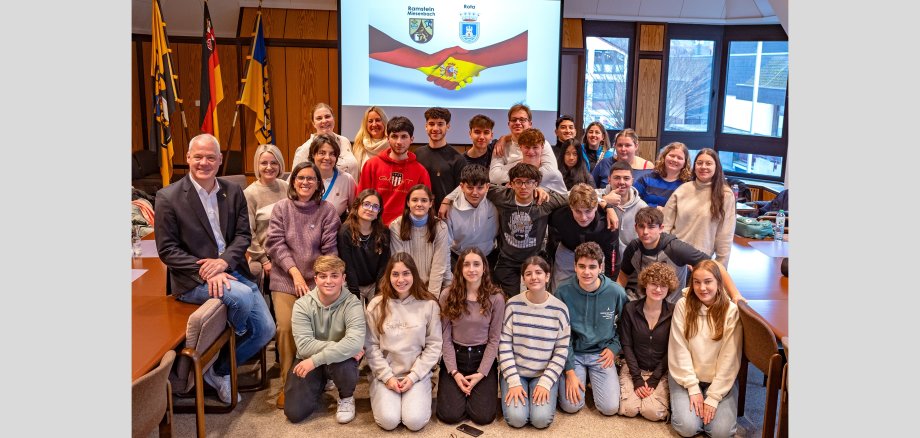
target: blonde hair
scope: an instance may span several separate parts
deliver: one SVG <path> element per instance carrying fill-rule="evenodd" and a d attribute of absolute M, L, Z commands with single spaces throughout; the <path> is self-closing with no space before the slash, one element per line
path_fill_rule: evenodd
<path fill-rule="evenodd" d="M 334 255 L 322 255 L 317 258 L 314 263 L 314 273 L 327 272 L 338 272 L 345 273 L 345 261 Z"/>
<path fill-rule="evenodd" d="M 253 167 L 256 180 L 261 179 L 261 173 L 259 169 L 259 165 L 260 157 L 263 153 L 268 152 L 272 154 L 279 163 L 280 167 L 278 178 L 280 178 L 285 168 L 285 162 L 282 154 L 279 148 L 272 144 L 261 144 L 256 150 L 253 159 Z"/>
<path fill-rule="evenodd" d="M 361 156 L 365 153 L 364 140 L 366 138 L 373 140 L 370 136 L 367 130 L 367 123 L 370 112 L 375 112 L 380 116 L 382 124 L 384 128 L 384 139 L 386 136 L 386 126 L 388 119 L 383 109 L 377 106 L 371 106 L 365 110 L 359 129 L 357 132 L 352 146 L 353 152 L 356 157 Z"/>
<path fill-rule="evenodd" d="M 568 202 L 570 208 L 596 208 L 598 204 L 597 194 L 596 194 L 595 190 L 586 184 L 582 183 L 578 183 L 573 186 L 569 193 Z"/>

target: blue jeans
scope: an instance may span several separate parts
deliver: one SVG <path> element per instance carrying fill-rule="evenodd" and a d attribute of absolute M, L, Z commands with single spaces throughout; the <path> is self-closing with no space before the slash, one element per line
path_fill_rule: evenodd
<path fill-rule="evenodd" d="M 737 427 L 737 384 L 734 384 L 729 392 L 719 403 L 712 421 L 704 426 L 702 419 L 692 411 L 688 390 L 679 385 L 669 374 L 668 379 L 671 408 L 671 420 L 672 426 L 677 433 L 684 437 L 691 437 L 700 432 L 714 438 L 731 437 L 735 435 Z M 709 385 L 701 382 L 700 384 L 704 398 Z"/>
<path fill-rule="evenodd" d="M 232 271 L 230 274 L 239 280 L 230 282 L 231 286 L 229 290 L 225 290 L 221 300 L 228 308 L 228 320 L 232 326 L 237 336 L 236 349 L 237 364 L 241 365 L 257 354 L 271 340 L 275 333 L 276 327 L 268 308 L 258 286 L 237 271 Z M 177 300 L 187 303 L 196 304 L 201 304 L 210 299 L 207 282 L 193 289 L 178 296 Z M 222 352 L 214 367 L 216 375 L 228 375 L 230 371 L 229 356 Z"/>
<path fill-rule="evenodd" d="M 558 381 L 550 388 L 547 402 L 541 405 L 532 405 L 531 401 L 533 396 L 533 392 L 539 382 L 540 377 L 529 378 L 520 376 L 520 380 L 527 393 L 526 402 L 522 405 L 513 400 L 510 407 L 505 402 L 505 398 L 508 392 L 508 385 L 507 380 L 503 377 L 499 378 L 500 383 L 502 412 L 505 420 L 509 425 L 516 428 L 520 428 L 524 426 L 529 422 L 535 427 L 541 429 L 548 427 L 553 421 L 556 408 L 556 395 L 558 388 Z"/>
<path fill-rule="evenodd" d="M 586 376 L 590 380 L 592 387 L 595 404 L 599 412 L 608 416 L 614 415 L 619 411 L 620 393 L 620 384 L 615 365 L 603 369 L 599 361 L 601 353 L 585 353 L 581 354 L 575 353 L 574 358 L 573 370 L 583 385 L 587 385 Z M 579 402 L 575 404 L 570 403 L 566 397 L 566 385 L 565 372 L 559 380 L 559 389 L 558 394 L 560 407 L 567 413 L 575 413 L 585 406 L 585 391 L 579 390 Z"/>

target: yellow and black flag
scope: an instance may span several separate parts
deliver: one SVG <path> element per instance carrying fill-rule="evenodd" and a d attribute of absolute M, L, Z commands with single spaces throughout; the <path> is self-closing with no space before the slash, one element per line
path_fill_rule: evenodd
<path fill-rule="evenodd" d="M 174 154 L 173 141 L 171 133 L 170 118 L 174 111 L 178 100 L 176 96 L 176 83 L 177 77 L 174 73 L 173 65 L 171 61 L 169 45 L 162 16 L 159 0 L 152 0 L 152 38 L 151 73 L 153 85 L 153 116 L 154 122 L 152 132 L 153 143 L 159 147 L 161 160 L 160 169 L 164 188 L 169 185 L 172 174 L 172 159 Z"/>
<path fill-rule="evenodd" d="M 207 2 L 204 2 L 204 28 L 202 46 L 202 60 L 200 106 L 201 132 L 211 134 L 220 140 L 218 125 L 217 106 L 223 99 L 223 89 L 215 35 L 210 16 Z"/>
<path fill-rule="evenodd" d="M 256 113 L 256 125 L 254 131 L 258 144 L 274 144 L 274 139 L 271 120 L 270 90 L 266 48 L 263 33 L 261 7 L 257 14 L 251 52 L 240 99 L 237 103 L 248 107 Z"/>

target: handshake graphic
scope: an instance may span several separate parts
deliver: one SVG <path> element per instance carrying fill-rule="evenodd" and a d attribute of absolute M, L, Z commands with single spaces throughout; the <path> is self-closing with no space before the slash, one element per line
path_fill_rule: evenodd
<path fill-rule="evenodd" d="M 427 54 L 397 41 L 372 26 L 369 30 L 370 39 L 369 44 L 370 58 L 407 68 L 416 69 L 427 76 L 427 81 L 437 86 L 450 90 L 459 90 L 472 83 L 474 78 L 487 68 L 527 61 L 527 31 L 523 32 L 507 40 L 485 47 L 470 51 L 457 46 L 444 49 L 432 54 Z"/>

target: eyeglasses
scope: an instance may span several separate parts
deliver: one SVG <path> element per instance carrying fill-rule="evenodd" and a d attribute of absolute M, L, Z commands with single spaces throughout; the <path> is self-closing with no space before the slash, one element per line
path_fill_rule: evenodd
<path fill-rule="evenodd" d="M 363 202 L 361 206 L 365 209 L 369 211 L 378 212 L 380 211 L 381 207 L 380 205 L 371 203 L 372 202 Z"/>
<path fill-rule="evenodd" d="M 513 182 L 512 180 L 512 185 L 519 188 L 522 187 L 531 188 L 535 186 L 537 181 L 531 180 L 524 181 L 520 180 L 514 180 Z"/>
<path fill-rule="evenodd" d="M 298 182 L 316 183 L 318 179 L 314 176 L 298 176 L 294 179 Z"/>
<path fill-rule="evenodd" d="M 523 124 L 528 122 L 531 120 L 528 118 L 513 118 L 509 119 L 509 122 L 513 124 L 515 123 L 519 123 Z"/>

